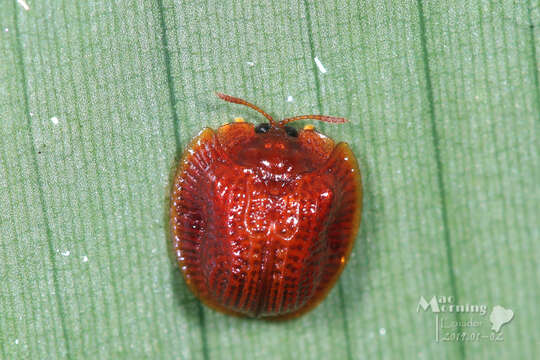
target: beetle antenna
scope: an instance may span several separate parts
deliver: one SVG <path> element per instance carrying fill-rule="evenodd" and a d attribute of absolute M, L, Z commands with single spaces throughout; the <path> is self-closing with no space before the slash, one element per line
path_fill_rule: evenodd
<path fill-rule="evenodd" d="M 284 119 L 279 122 L 279 125 L 282 126 L 290 122 L 298 120 L 302 120 L 309 119 L 332 123 L 344 123 L 348 121 L 347 119 L 339 117 L 328 116 L 324 115 L 300 115 L 302 116 L 298 116 Z"/>
<path fill-rule="evenodd" d="M 242 99 L 238 98 L 218 92 L 216 92 L 216 95 L 223 100 L 233 103 L 244 105 L 249 107 L 253 109 L 262 114 L 265 118 L 269 120 L 271 126 L 275 126 L 275 122 L 273 118 L 267 113 L 255 105 L 248 102 Z"/>

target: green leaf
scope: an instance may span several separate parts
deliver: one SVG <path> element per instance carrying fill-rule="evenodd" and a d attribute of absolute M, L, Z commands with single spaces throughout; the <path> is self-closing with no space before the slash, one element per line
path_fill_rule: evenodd
<path fill-rule="evenodd" d="M 540 175 L 537 133 L 540 116 L 540 4 L 536 1 L 347 1 L 117 1 L 3 0 L 0 9 L 0 359 L 117 359 L 150 358 L 225 359 L 532 358 L 538 354 L 540 228 Z M 319 129 L 335 139 L 349 142 L 359 158 L 365 189 L 363 223 L 350 261 L 337 286 L 317 309 L 297 320 L 279 323 L 233 318 L 203 307 L 189 292 L 171 258 L 168 244 L 167 205 L 171 175 L 184 145 L 204 126 L 216 127 L 238 115 L 257 123 L 260 117 L 252 111 L 220 101 L 214 95 L 215 90 L 246 98 L 279 117 L 312 112 L 350 118 L 346 125 L 316 124 Z M 493 335 L 489 315 L 496 304 L 513 310 L 515 318 L 501 329 L 502 342 L 480 337 L 475 341 L 441 339 L 456 332 Z M 486 304 L 487 314 L 417 311 L 421 295 L 429 301 L 434 295 L 451 297 L 453 304 Z M 441 329 L 436 342 L 435 320 L 466 322 L 457 328 Z M 468 319 L 481 322 L 477 327 L 466 325 Z"/>

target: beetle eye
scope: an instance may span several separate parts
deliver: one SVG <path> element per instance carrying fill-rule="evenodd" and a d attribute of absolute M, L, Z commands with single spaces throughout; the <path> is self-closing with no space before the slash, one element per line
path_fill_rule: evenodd
<path fill-rule="evenodd" d="M 255 132 L 258 133 L 267 133 L 270 128 L 270 124 L 268 123 L 259 123 L 255 128 Z"/>
<path fill-rule="evenodd" d="M 293 137 L 298 137 L 298 131 L 293 127 L 289 126 L 285 126 L 284 128 L 286 133 L 290 136 Z"/>

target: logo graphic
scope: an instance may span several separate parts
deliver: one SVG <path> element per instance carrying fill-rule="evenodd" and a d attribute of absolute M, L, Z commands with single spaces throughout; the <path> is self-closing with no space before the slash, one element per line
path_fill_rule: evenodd
<path fill-rule="evenodd" d="M 486 304 L 455 303 L 454 297 L 450 296 L 433 296 L 427 300 L 424 296 L 420 296 L 419 300 L 416 307 L 416 312 L 433 313 L 435 316 L 435 342 L 464 341 L 488 341 L 499 342 L 504 340 L 503 333 L 501 329 L 504 325 L 509 323 L 514 317 L 514 313 L 512 309 L 507 309 L 500 305 L 494 305 L 489 315 L 489 322 L 486 320 L 489 308 Z"/>
<path fill-rule="evenodd" d="M 508 323 L 513 319 L 514 313 L 511 309 L 506 309 L 499 305 L 495 305 L 489 317 L 489 319 L 492 324 L 491 330 L 495 331 L 497 333 L 499 332 L 502 326 Z"/>

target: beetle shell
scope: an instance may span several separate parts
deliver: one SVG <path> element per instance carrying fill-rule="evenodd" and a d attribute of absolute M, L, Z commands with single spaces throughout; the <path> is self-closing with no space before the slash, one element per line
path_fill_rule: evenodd
<path fill-rule="evenodd" d="M 174 251 L 188 286 L 206 305 L 226 313 L 251 317 L 289 318 L 301 315 L 322 301 L 336 282 L 346 263 L 354 242 L 360 222 L 362 198 L 361 176 L 355 156 L 346 143 L 335 144 L 331 139 L 308 127 L 292 137 L 282 129 L 271 127 L 269 132 L 257 133 L 252 123 L 236 122 L 221 126 L 217 131 L 206 128 L 189 144 L 178 167 L 172 190 L 170 216 Z"/>

